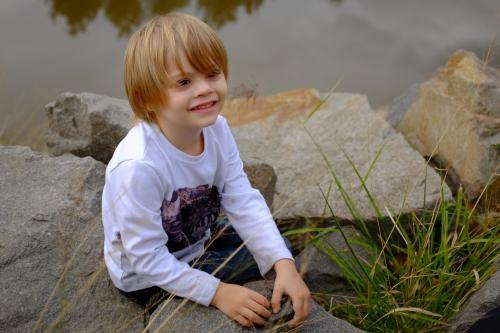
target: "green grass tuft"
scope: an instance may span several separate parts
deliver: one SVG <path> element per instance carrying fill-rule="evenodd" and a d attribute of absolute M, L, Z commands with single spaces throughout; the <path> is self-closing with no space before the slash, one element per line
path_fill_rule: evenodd
<path fill-rule="evenodd" d="M 292 230 L 286 236 L 306 234 L 311 235 L 309 240 L 341 268 L 343 275 L 357 295 L 355 299 L 325 305 L 326 309 L 335 316 L 346 320 L 358 327 L 370 332 L 431 332 L 443 330 L 447 322 L 465 302 L 495 271 L 493 263 L 498 259 L 499 238 L 498 221 L 487 215 L 480 216 L 466 201 L 461 187 L 455 200 L 445 202 L 444 185 L 442 186 L 440 198 L 432 210 L 419 210 L 405 216 L 392 213 L 385 207 L 385 217 L 365 184 L 369 174 L 361 175 L 344 150 L 343 152 L 367 195 L 376 214 L 376 221 L 365 221 L 327 158 L 308 130 L 303 126 L 322 155 L 335 184 L 352 216 L 353 223 L 362 236 L 355 242 L 377 254 L 372 260 L 361 259 L 352 249 L 353 240 L 348 238 L 334 219 L 333 226 Z M 347 243 L 354 260 L 350 260 L 336 251 L 335 247 L 322 241 L 323 237 L 330 232 L 340 232 Z M 335 216 L 328 199 L 331 189 L 325 192 L 320 187 L 327 210 Z M 371 170 L 380 153 L 380 149 L 369 169 Z M 378 229 L 368 227 L 376 223 Z"/>

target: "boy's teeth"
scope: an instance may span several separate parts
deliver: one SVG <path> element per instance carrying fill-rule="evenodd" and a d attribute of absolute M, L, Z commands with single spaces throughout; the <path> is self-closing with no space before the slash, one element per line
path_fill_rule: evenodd
<path fill-rule="evenodd" d="M 210 107 L 211 105 L 212 107 L 213 102 L 210 102 L 196 107 L 192 109 L 195 109 L 193 110 L 200 109 L 205 109 Z"/>

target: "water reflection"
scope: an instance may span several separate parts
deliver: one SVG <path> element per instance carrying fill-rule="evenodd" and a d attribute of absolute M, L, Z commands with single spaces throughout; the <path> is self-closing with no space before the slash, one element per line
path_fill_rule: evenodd
<path fill-rule="evenodd" d="M 77 35 L 78 33 L 85 32 L 87 24 L 95 19 L 99 10 L 104 5 L 104 0 L 89 0 L 85 1 L 69 0 L 46 0 L 46 2 L 51 2 L 52 7 L 50 12 L 50 16 L 54 22 L 58 15 L 66 17 L 66 19 L 70 35 Z"/>
<path fill-rule="evenodd" d="M 134 27 L 138 26 L 141 22 L 145 14 L 140 2 L 141 1 L 135 0 L 107 0 L 104 5 L 104 10 L 105 16 L 118 30 L 118 35 L 121 37 L 128 35 L 132 31 Z"/>
<path fill-rule="evenodd" d="M 250 14 L 259 8 L 263 4 L 264 0 L 245 0 L 229 1 L 207 0 L 198 0 L 198 7 L 203 13 L 204 20 L 212 24 L 218 28 L 222 27 L 225 23 L 230 22 L 237 21 L 236 13 L 239 7 L 243 6 L 248 14 Z"/>
<path fill-rule="evenodd" d="M 46 0 L 50 8 L 50 17 L 54 21 L 60 16 L 65 17 L 68 28 L 68 32 L 71 36 L 75 36 L 86 31 L 87 26 L 94 20 L 102 9 L 105 16 L 117 30 L 119 37 L 124 37 L 128 35 L 144 21 L 153 16 L 162 14 L 181 9 L 188 6 L 191 0 L 151 0 L 147 1 L 131 0 L 89 0 L 85 1 L 71 0 Z M 240 7 L 244 8 L 247 14 L 250 14 L 257 10 L 264 2 L 264 0 L 234 0 L 230 1 L 208 0 L 196 0 L 196 6 L 204 20 L 216 28 L 220 28 L 226 24 L 237 20 L 237 13 Z"/>

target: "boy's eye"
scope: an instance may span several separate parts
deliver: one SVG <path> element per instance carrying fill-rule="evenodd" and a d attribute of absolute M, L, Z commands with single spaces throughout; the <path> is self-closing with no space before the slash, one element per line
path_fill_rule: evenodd
<path fill-rule="evenodd" d="M 218 76 L 220 73 L 220 71 L 215 70 L 211 72 L 208 75 L 209 78 L 213 78 Z"/>
<path fill-rule="evenodd" d="M 182 79 L 176 82 L 179 84 L 177 85 L 181 86 L 185 86 L 189 84 L 190 82 L 190 80 L 188 79 Z"/>

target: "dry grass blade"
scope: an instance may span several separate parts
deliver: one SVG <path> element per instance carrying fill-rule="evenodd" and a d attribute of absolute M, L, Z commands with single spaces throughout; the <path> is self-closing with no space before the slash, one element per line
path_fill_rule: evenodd
<path fill-rule="evenodd" d="M 249 240 L 251 240 L 254 235 L 259 231 L 257 229 L 253 235 L 252 235 L 244 242 L 224 260 L 225 261 L 210 274 L 214 275 L 222 269 L 238 252 L 242 250 Z M 159 326 L 154 332 L 160 332 L 164 327 L 181 308 L 188 304 L 189 298 L 184 298 L 177 308 L 165 318 Z M 160 308 L 155 311 L 155 315 L 150 318 L 148 325 L 144 328 L 143 333 L 149 332 L 149 329 L 154 321 L 155 321 L 168 304 L 168 302 L 164 302 Z M 176 294 L 171 294 L 172 298 Z"/>
<path fill-rule="evenodd" d="M 401 308 L 396 308 L 388 312 L 383 316 L 379 319 L 381 319 L 390 315 L 393 314 L 404 312 L 412 312 L 434 317 L 442 317 L 442 315 L 416 307 L 399 307 Z"/>
<path fill-rule="evenodd" d="M 77 302 L 85 293 L 97 280 L 99 277 L 107 272 L 106 267 L 102 260 L 100 263 L 99 269 L 91 275 L 91 278 L 87 280 L 83 286 L 79 289 L 76 295 L 71 302 L 66 303 L 63 307 L 59 312 L 57 318 L 53 320 L 45 331 L 46 332 L 53 332 L 59 329 L 56 327 L 64 320 L 64 316 L 74 307 Z"/>
<path fill-rule="evenodd" d="M 480 284 L 480 278 L 477 270 L 475 269 L 472 270 L 472 271 L 474 275 L 476 281 L 476 285 L 479 286 Z"/>
<path fill-rule="evenodd" d="M 56 292 L 60 286 L 64 278 L 68 272 L 72 264 L 75 260 L 77 255 L 82 247 L 87 241 L 90 236 L 94 234 L 94 229 L 99 225 L 100 219 L 94 219 L 93 223 L 89 226 L 88 230 L 84 235 L 84 236 L 76 248 L 71 257 L 66 263 L 64 269 L 52 290 L 45 304 L 40 313 L 37 321 L 33 327 L 31 332 L 37 332 L 40 327 L 42 320 L 50 305 L 54 297 Z"/>
<path fill-rule="evenodd" d="M 411 244 L 402 231 L 399 227 L 397 222 L 394 219 L 392 215 L 386 206 L 384 206 L 384 208 L 388 215 L 391 221 L 398 232 L 402 238 L 404 240 L 407 247 L 410 247 L 410 243 Z"/>

